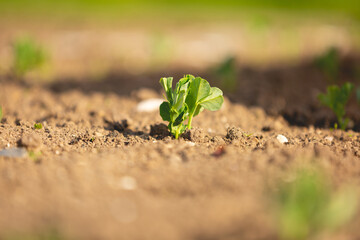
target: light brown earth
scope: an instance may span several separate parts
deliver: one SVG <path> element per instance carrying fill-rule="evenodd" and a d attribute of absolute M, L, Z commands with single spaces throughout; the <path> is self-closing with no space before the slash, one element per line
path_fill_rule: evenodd
<path fill-rule="evenodd" d="M 179 140 L 171 139 L 157 111 L 146 113 L 136 111 L 137 104 L 144 99 L 162 96 L 157 81 L 164 73 L 145 74 L 139 77 L 116 73 L 101 81 L 63 79 L 48 83 L 18 83 L 4 78 L 0 83 L 0 102 L 3 107 L 4 116 L 0 126 L 0 148 L 26 147 L 31 156 L 23 158 L 0 157 L 0 239 L 37 239 L 38 234 L 54 234 L 61 239 L 278 239 L 277 226 L 273 213 L 271 192 L 276 190 L 277 183 L 285 180 L 296 169 L 311 165 L 325 172 L 334 188 L 351 184 L 357 189 L 360 183 L 360 125 L 359 108 L 352 99 L 349 109 L 349 116 L 353 119 L 352 130 L 345 131 L 329 129 L 335 121 L 332 113 L 317 102 L 316 95 L 326 87 L 324 78 L 309 62 L 298 66 L 261 70 L 243 67 L 239 73 L 239 83 L 235 93 L 226 93 L 224 108 L 217 112 L 204 112 L 194 119 L 194 129 Z M 352 221 L 338 231 L 324 234 L 323 239 L 359 239 L 360 211 Z M 353 71 L 356 60 L 345 60 L 342 69 L 342 79 L 356 82 L 356 76 Z M 287 144 L 280 144 L 276 138 L 279 133 L 285 136 L 290 140 Z M 197 73 L 211 81 L 212 85 L 220 84 L 208 73 Z M 34 129 L 34 123 L 43 123 L 43 129 Z M 183 73 L 165 73 L 179 78 Z"/>

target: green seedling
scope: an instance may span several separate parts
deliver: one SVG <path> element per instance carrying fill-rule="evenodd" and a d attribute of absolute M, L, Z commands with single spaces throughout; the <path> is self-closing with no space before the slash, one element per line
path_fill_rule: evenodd
<path fill-rule="evenodd" d="M 221 84 L 221 85 L 224 89 L 225 90 L 229 92 L 233 92 L 236 90 L 237 82 L 237 75 L 236 60 L 234 57 L 231 57 L 227 58 L 222 62 L 219 65 L 215 70 L 216 77 L 220 80 Z"/>
<path fill-rule="evenodd" d="M 192 119 L 205 109 L 212 111 L 216 111 L 220 109 L 223 103 L 223 92 L 218 88 L 209 86 L 211 85 L 204 79 L 190 75 L 185 75 L 184 78 L 179 80 L 174 89 L 172 87 L 173 78 L 171 77 L 160 79 L 160 83 L 164 89 L 166 94 L 165 94 L 167 101 L 164 101 L 160 106 L 160 114 L 163 120 L 169 122 L 168 127 L 171 133 L 177 139 L 184 132 L 186 128 L 191 129 Z M 187 124 L 183 124 L 187 120 Z"/>
<path fill-rule="evenodd" d="M 34 126 L 35 129 L 42 129 L 43 127 L 44 126 L 40 123 L 35 123 Z"/>
<path fill-rule="evenodd" d="M 23 38 L 15 41 L 13 45 L 13 53 L 14 57 L 13 64 L 13 69 L 15 77 L 19 78 L 23 78 L 27 73 L 38 68 L 44 64 L 46 59 L 46 55 L 44 49 L 36 43 L 31 39 L 27 38 Z"/>
<path fill-rule="evenodd" d="M 340 54 L 337 48 L 333 47 L 326 52 L 315 60 L 315 64 L 323 73 L 326 77 L 331 83 L 335 83 L 338 80 L 339 76 Z"/>
<path fill-rule="evenodd" d="M 360 105 L 360 85 L 356 90 L 356 98 L 359 105 Z"/>
<path fill-rule="evenodd" d="M 28 154 L 30 159 L 31 159 L 36 163 L 40 163 L 41 159 L 40 158 L 42 154 L 42 152 L 40 151 L 29 151 Z"/>
<path fill-rule="evenodd" d="M 334 85 L 328 87 L 327 89 L 327 93 L 325 94 L 319 94 L 318 97 L 319 101 L 324 105 L 330 108 L 335 114 L 339 125 L 342 130 L 345 130 L 348 124 L 349 120 L 348 118 L 344 118 L 344 117 L 346 113 L 346 109 L 345 108 L 348 101 L 354 88 L 353 84 L 347 82 L 342 86 L 341 87 Z M 335 128 L 337 128 L 337 124 L 335 124 Z"/>
<path fill-rule="evenodd" d="M 333 231 L 347 223 L 353 216 L 356 212 L 358 198 L 356 193 L 351 188 L 343 188 L 336 192 L 332 191 L 330 186 L 322 175 L 315 171 L 303 170 L 297 173 L 293 181 L 280 184 L 279 189 L 275 196 L 276 210 L 276 216 L 279 229 L 279 234 L 281 239 L 292 240 L 316 239 L 316 236 L 327 231 Z"/>

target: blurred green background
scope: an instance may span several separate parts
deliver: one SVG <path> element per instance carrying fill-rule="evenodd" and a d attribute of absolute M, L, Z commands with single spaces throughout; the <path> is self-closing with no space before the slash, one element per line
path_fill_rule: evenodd
<path fill-rule="evenodd" d="M 221 1 L 207 0 L 175 0 L 171 1 L 161 0 L 150 1 L 142 0 L 65 0 L 61 1 L 39 0 L 0 0 L 0 73 L 9 69 L 12 56 L 9 47 L 17 38 L 24 36 L 32 37 L 49 52 L 53 75 L 62 75 L 89 74 L 101 76 L 111 68 L 132 69 L 139 74 L 149 69 L 188 68 L 205 69 L 233 57 L 245 64 L 267 65 L 275 63 L 289 63 L 311 58 L 320 54 L 332 47 L 338 48 L 344 55 L 358 52 L 360 48 L 360 0 L 305 0 L 301 1 L 279 0 L 225 0 Z"/>
<path fill-rule="evenodd" d="M 308 12 L 315 12 L 319 14 L 340 15 L 346 16 L 355 19 L 360 19 L 360 2 L 357 0 L 345 0 L 341 1 L 335 0 L 304 0 L 300 1 L 280 0 L 257 0 L 253 1 L 245 0 L 225 0 L 221 1 L 207 0 L 198 0 L 194 1 L 186 0 L 175 0 L 171 1 L 163 0 L 150 1 L 142 0 L 134 0 L 130 1 L 122 0 L 67 0 L 59 1 L 37 0 L 0 0 L 0 15 L 10 17 L 15 15 L 32 14 L 42 14 L 49 17 L 79 16 L 83 17 L 87 15 L 100 16 L 112 19 L 117 18 L 132 17 L 136 18 L 147 17 L 181 17 L 205 17 L 209 19 L 221 17 L 232 17 L 239 13 L 245 13 L 250 10 L 281 10 L 292 13 L 301 11 L 304 15 Z"/>

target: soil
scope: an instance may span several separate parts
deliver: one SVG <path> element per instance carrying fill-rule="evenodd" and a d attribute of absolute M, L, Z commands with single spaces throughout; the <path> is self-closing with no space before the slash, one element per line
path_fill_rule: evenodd
<path fill-rule="evenodd" d="M 298 66 L 261 70 L 243 67 L 239 74 L 239 83 L 235 91 L 226 93 L 224 107 L 218 112 L 205 111 L 193 120 L 194 129 L 185 133 L 178 141 L 172 138 L 157 111 L 149 112 L 136 112 L 136 105 L 144 99 L 163 97 L 157 82 L 163 74 L 153 73 L 138 77 L 114 73 L 102 81 L 61 79 L 48 83 L 19 83 L 5 79 L 1 81 L 0 98 L 4 115 L 0 125 L 0 148 L 25 147 L 29 153 L 29 157 L 23 158 L 0 157 L 0 239 L 22 239 L 26 236 L 55 235 L 60 239 L 278 239 L 276 221 L 273 214 L 270 192 L 276 190 L 277 183 L 284 181 L 297 169 L 306 166 L 315 166 L 324 171 L 335 188 L 349 184 L 360 187 L 360 120 L 359 109 L 353 98 L 348 110 L 349 115 L 353 121 L 352 128 L 347 131 L 331 130 L 334 118 L 330 111 L 319 105 L 315 95 L 325 89 L 326 83 L 323 76 L 309 62 Z M 336 232 L 326 233 L 322 239 L 359 239 L 360 211 L 352 221 Z M 355 65 L 356 60 L 344 60 L 343 79 L 355 81 L 355 74 L 346 68 Z M 276 139 L 279 134 L 284 135 L 289 141 L 283 144 Z M 34 123 L 42 123 L 42 129 L 35 129 Z M 206 78 L 213 79 L 208 73 L 198 73 Z M 178 78 L 179 73 L 167 73 Z M 215 86 L 219 82 L 211 81 Z"/>

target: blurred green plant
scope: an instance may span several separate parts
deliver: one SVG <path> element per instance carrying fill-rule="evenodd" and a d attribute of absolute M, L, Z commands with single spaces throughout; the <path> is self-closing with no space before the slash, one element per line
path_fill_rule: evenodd
<path fill-rule="evenodd" d="M 277 221 L 279 229 L 279 235 L 281 239 L 294 240 L 315 239 L 318 234 L 328 231 L 332 231 L 342 226 L 352 218 L 356 211 L 358 198 L 356 192 L 349 188 L 344 188 L 336 192 L 332 191 L 324 176 L 315 170 L 310 171 L 305 169 L 296 173 L 295 180 L 280 184 L 278 192 L 275 194 L 276 212 Z"/>
<path fill-rule="evenodd" d="M 338 81 L 339 75 L 340 58 L 340 54 L 338 49 L 334 47 L 330 47 L 323 55 L 317 57 L 315 60 L 315 64 L 322 72 L 330 83 L 334 83 Z"/>
<path fill-rule="evenodd" d="M 14 42 L 13 47 L 13 71 L 16 78 L 20 79 L 24 77 L 27 73 L 40 67 L 45 63 L 46 59 L 46 54 L 44 49 L 33 40 L 29 38 L 19 38 Z"/>
<path fill-rule="evenodd" d="M 358 104 L 360 105 L 360 85 L 356 90 L 356 96 Z"/>
<path fill-rule="evenodd" d="M 220 80 L 221 87 L 225 90 L 229 92 L 233 92 L 236 90 L 237 82 L 237 73 L 236 58 L 232 56 L 225 59 L 216 67 L 215 72 L 216 77 Z"/>
<path fill-rule="evenodd" d="M 163 65 L 169 63 L 173 50 L 170 38 L 167 37 L 167 35 L 160 32 L 157 32 L 152 34 L 150 40 L 150 44 L 151 58 L 154 65 Z"/>
<path fill-rule="evenodd" d="M 345 130 L 349 122 L 349 118 L 344 118 L 344 117 L 346 113 L 346 105 L 349 100 L 349 99 L 354 88 L 354 85 L 348 82 L 347 82 L 340 87 L 336 85 L 332 85 L 327 87 L 327 91 L 326 94 L 321 93 L 318 96 L 319 101 L 324 105 L 330 108 L 335 114 L 337 118 L 337 121 L 339 125 L 342 130 Z M 334 126 L 335 129 L 337 129 L 337 122 Z"/>

